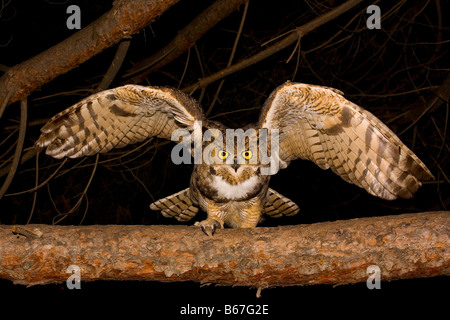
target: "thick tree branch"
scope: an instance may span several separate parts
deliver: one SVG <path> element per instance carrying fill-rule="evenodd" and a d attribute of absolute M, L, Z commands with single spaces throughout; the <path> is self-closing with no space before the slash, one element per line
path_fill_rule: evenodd
<path fill-rule="evenodd" d="M 122 39 L 138 32 L 171 6 L 180 0 L 131 0 L 129 1 L 115 1 L 113 8 L 95 21 L 72 36 L 34 57 L 9 69 L 0 79 L 0 105 L 3 105 L 5 99 L 11 94 L 8 105 L 25 97 L 36 89 L 49 82 L 59 75 L 69 71 Z"/>
<path fill-rule="evenodd" d="M 65 272 L 70 265 L 77 265 L 81 271 L 81 281 L 110 280 L 192 281 L 263 288 L 276 286 L 326 284 L 343 284 L 367 281 L 367 266 L 376 265 L 381 269 L 381 281 L 397 279 L 450 275 L 450 212 L 426 212 L 417 214 L 367 218 L 304 225 L 267 228 L 218 230 L 213 237 L 207 237 L 197 227 L 175 226 L 63 226 L 37 225 L 15 226 L 13 235 L 11 226 L 0 225 L 0 278 L 9 279 L 19 284 L 32 285 L 66 281 L 70 274 Z"/>

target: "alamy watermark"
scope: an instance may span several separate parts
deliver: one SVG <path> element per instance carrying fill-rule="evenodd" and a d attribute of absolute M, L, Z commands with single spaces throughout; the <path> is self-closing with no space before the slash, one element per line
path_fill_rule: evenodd
<path fill-rule="evenodd" d="M 67 7 L 66 12 L 68 14 L 72 14 L 67 18 L 66 23 L 67 28 L 71 30 L 74 29 L 81 29 L 81 10 L 79 6 L 75 5 L 71 5 Z"/>
<path fill-rule="evenodd" d="M 376 29 L 381 29 L 381 8 L 377 5 L 371 5 L 366 8 L 366 13 L 371 15 L 366 19 L 366 24 L 367 28 L 371 30 Z M 66 24 L 67 28 L 71 30 L 76 29 L 81 29 L 81 10 L 79 6 L 75 5 L 71 5 L 66 8 L 66 13 L 71 15 L 66 19 Z"/>
<path fill-rule="evenodd" d="M 381 270 L 379 266 L 375 265 L 372 265 L 367 267 L 366 272 L 369 276 L 366 282 L 367 288 L 371 290 L 374 289 L 381 289 Z"/>
<path fill-rule="evenodd" d="M 367 18 L 366 23 L 367 28 L 371 30 L 374 29 L 381 29 L 381 10 L 379 6 L 377 5 L 371 5 L 366 9 L 366 13 L 371 15 Z"/>
<path fill-rule="evenodd" d="M 75 265 L 71 265 L 66 269 L 66 273 L 70 273 L 71 274 L 66 281 L 66 285 L 68 289 L 72 290 L 73 289 L 81 289 L 81 271 L 79 266 Z"/>
<path fill-rule="evenodd" d="M 191 164 L 193 159 L 193 164 L 200 164 L 204 163 L 212 165 L 217 164 L 257 164 L 261 165 L 260 171 L 262 175 L 272 175 L 278 172 L 280 167 L 279 150 L 279 129 L 257 129 L 251 128 L 244 131 L 243 129 L 228 129 L 222 130 L 211 128 L 203 132 L 201 121 L 195 121 L 193 132 L 182 128 L 173 131 L 171 138 L 172 141 L 178 142 L 173 148 L 171 154 L 172 161 L 176 164 Z"/>

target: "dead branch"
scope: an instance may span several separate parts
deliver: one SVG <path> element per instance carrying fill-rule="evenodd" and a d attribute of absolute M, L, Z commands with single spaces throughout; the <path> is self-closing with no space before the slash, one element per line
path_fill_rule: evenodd
<path fill-rule="evenodd" d="M 20 64 L 10 68 L 0 79 L 0 105 L 4 105 L 6 97 L 11 96 L 8 105 L 25 97 L 36 89 L 49 82 L 59 75 L 67 72 L 124 38 L 128 38 L 139 31 L 179 0 L 134 0 L 132 1 L 115 1 L 113 8 L 95 21 L 72 36 L 34 57 Z"/>
<path fill-rule="evenodd" d="M 263 288 L 278 286 L 324 284 L 343 284 L 367 281 L 367 266 L 376 265 L 381 269 L 381 281 L 442 275 L 450 275 L 450 212 L 425 212 L 417 214 L 366 218 L 304 225 L 267 228 L 218 230 L 213 237 L 207 237 L 197 227 L 175 226 L 61 226 L 39 225 L 12 226 L 0 225 L 0 278 L 11 280 L 19 284 L 30 285 L 63 282 L 72 274 L 66 272 L 69 266 L 77 265 L 81 272 L 81 281 L 114 280 L 192 281 Z"/>
<path fill-rule="evenodd" d="M 300 41 L 302 37 L 312 31 L 326 23 L 333 20 L 359 4 L 363 0 L 349 0 L 323 15 L 295 29 L 287 36 L 273 45 L 258 53 L 229 67 L 219 71 L 211 75 L 201 79 L 196 83 L 183 89 L 183 91 L 189 93 L 199 88 L 204 88 L 208 85 L 229 75 L 246 68 L 267 58 L 291 45 L 297 41 Z"/>
<path fill-rule="evenodd" d="M 180 31 L 177 35 L 171 42 L 151 56 L 142 60 L 133 66 L 124 77 L 127 78 L 145 70 L 147 70 L 129 81 L 136 83 L 143 81 L 152 71 L 159 69 L 177 58 L 189 49 L 210 29 L 237 9 L 240 5 L 249 0 L 217 0 L 193 20 L 190 24 Z"/>

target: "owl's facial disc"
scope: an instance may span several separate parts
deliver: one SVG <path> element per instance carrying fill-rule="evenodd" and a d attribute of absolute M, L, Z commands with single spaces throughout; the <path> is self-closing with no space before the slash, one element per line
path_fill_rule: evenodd
<path fill-rule="evenodd" d="M 218 164 L 210 166 L 210 172 L 213 176 L 217 176 L 221 178 L 226 182 L 232 185 L 237 185 L 246 181 L 253 177 L 259 176 L 259 171 L 258 166 L 244 164 L 235 163 L 231 164 Z"/>

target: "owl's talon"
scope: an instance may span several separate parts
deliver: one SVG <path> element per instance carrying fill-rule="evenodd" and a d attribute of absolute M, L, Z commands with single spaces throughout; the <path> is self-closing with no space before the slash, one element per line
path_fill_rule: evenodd
<path fill-rule="evenodd" d="M 202 225 L 201 228 L 202 232 L 206 235 L 209 236 L 209 235 L 206 230 L 206 227 Z M 214 231 L 213 232 L 212 230 L 211 235 L 213 235 Z"/>
<path fill-rule="evenodd" d="M 220 229 L 221 228 L 221 224 L 220 223 L 216 221 L 216 222 L 217 223 L 213 224 L 212 229 L 212 234 L 210 235 L 214 235 L 214 234 L 216 230 L 216 229 Z"/>
<path fill-rule="evenodd" d="M 222 228 L 222 227 L 221 223 L 213 219 L 207 219 L 205 220 L 200 222 L 196 222 L 195 225 L 200 227 L 203 233 L 208 236 L 213 236 L 215 233 L 216 229 L 218 229 Z M 208 231 L 211 230 L 210 232 Z"/>

